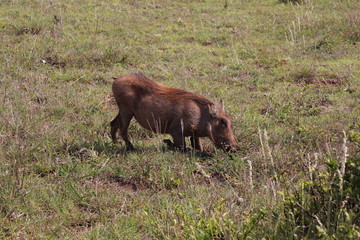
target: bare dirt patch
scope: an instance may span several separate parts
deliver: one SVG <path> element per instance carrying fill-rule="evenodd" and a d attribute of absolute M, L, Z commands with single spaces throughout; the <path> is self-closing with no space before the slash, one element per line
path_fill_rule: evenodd
<path fill-rule="evenodd" d="M 134 192 L 147 189 L 153 188 L 153 184 L 148 180 L 146 179 L 142 179 L 138 177 L 131 177 L 127 178 L 118 176 L 110 175 L 106 175 L 100 177 L 94 178 L 90 180 L 90 185 L 93 185 L 93 187 L 99 190 L 113 190 L 130 192 Z"/>
<path fill-rule="evenodd" d="M 325 86 L 323 85 L 332 86 L 337 86 L 342 85 L 347 83 L 347 77 L 342 75 L 325 73 L 318 73 L 314 70 L 310 69 L 303 69 L 298 72 L 293 74 L 293 77 L 297 85 L 301 85 L 303 84 L 310 85 Z"/>

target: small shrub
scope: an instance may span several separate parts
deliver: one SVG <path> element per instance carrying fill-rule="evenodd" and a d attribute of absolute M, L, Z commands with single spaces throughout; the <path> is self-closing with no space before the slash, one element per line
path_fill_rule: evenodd
<path fill-rule="evenodd" d="M 301 181 L 296 191 L 292 193 L 285 194 L 284 199 L 284 221 L 280 227 L 284 232 L 292 232 L 297 236 L 301 238 L 312 238 L 317 237 L 329 239 L 357 239 L 360 235 L 359 219 L 360 209 L 359 211 L 360 194 L 358 188 L 360 181 L 360 159 L 357 157 L 351 157 L 347 159 L 345 169 L 342 169 L 343 159 L 339 161 L 330 158 L 327 162 L 327 167 L 325 172 L 312 171 L 310 179 Z M 346 152 L 344 149 L 344 157 L 346 157 Z"/>

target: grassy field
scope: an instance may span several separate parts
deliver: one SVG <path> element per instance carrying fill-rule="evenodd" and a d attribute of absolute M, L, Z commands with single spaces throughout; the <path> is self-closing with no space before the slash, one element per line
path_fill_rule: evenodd
<path fill-rule="evenodd" d="M 0 0 L 0 239 L 305 239 L 360 239 L 360 210 L 360 2 L 356 0 L 281 1 L 277 0 L 196 0 L 192 1 L 154 0 L 97 1 L 93 0 Z M 209 139 L 204 142 L 205 152 L 178 153 L 167 149 L 162 140 L 170 136 L 155 135 L 143 129 L 133 120 L 129 130 L 136 152 L 125 152 L 123 142 L 114 146 L 109 136 L 110 122 L 117 114 L 117 107 L 111 93 L 112 77 L 139 71 L 162 84 L 195 92 L 218 102 L 222 99 L 233 118 L 239 149 L 231 157 L 215 149 Z"/>

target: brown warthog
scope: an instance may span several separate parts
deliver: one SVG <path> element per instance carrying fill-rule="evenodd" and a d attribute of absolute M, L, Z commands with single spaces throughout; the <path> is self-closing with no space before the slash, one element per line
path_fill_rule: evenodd
<path fill-rule="evenodd" d="M 199 137 L 209 137 L 216 147 L 223 149 L 227 151 L 236 145 L 236 141 L 234 137 L 232 121 L 230 116 L 224 112 L 224 103 L 216 104 L 204 97 L 190 92 L 165 86 L 157 83 L 147 78 L 143 74 L 135 73 L 137 74 L 125 75 L 115 79 L 112 86 L 112 90 L 119 109 L 119 113 L 111 123 L 111 137 L 116 144 L 116 133 L 119 128 L 121 135 L 126 144 L 126 147 L 129 151 L 134 149 L 128 137 L 128 126 L 133 116 L 142 127 L 157 133 L 170 134 L 173 138 L 173 143 L 167 141 L 168 144 L 182 151 L 186 150 L 185 141 L 185 137 L 189 137 L 193 148 L 202 151 L 202 147 Z"/>

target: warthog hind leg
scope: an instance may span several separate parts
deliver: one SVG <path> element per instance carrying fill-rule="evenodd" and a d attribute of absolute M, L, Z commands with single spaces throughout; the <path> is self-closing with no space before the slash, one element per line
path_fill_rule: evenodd
<path fill-rule="evenodd" d="M 120 112 L 111 122 L 110 124 L 111 128 L 111 136 L 113 143 L 117 143 L 116 135 L 117 131 L 120 127 L 120 120 L 121 122 L 120 116 Z"/>
<path fill-rule="evenodd" d="M 163 142 L 167 144 L 168 148 L 172 150 L 175 148 L 174 143 L 169 139 L 164 139 Z"/>
<path fill-rule="evenodd" d="M 129 139 L 128 134 L 128 128 L 131 120 L 133 116 L 133 114 L 129 112 L 119 112 L 119 113 L 116 117 L 111 123 L 111 136 L 114 143 L 116 143 L 116 133 L 118 129 L 120 129 L 120 133 L 122 137 L 126 144 L 126 149 L 129 150 L 134 150 L 134 148 L 132 144 Z"/>
<path fill-rule="evenodd" d="M 133 113 L 121 113 L 121 125 L 120 127 L 121 135 L 126 144 L 126 149 L 131 151 L 135 149 L 134 148 L 132 144 L 129 139 L 128 134 L 128 128 L 131 120 L 133 116 Z"/>

